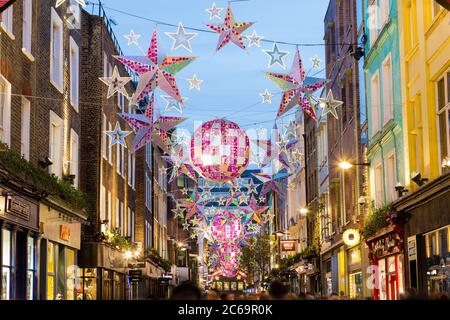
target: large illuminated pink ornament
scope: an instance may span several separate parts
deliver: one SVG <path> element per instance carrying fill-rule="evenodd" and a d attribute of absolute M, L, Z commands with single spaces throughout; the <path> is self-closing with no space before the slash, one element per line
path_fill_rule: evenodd
<path fill-rule="evenodd" d="M 224 244 L 220 247 L 219 251 L 220 267 L 222 274 L 227 277 L 235 277 L 239 269 L 239 258 L 241 254 L 241 248 L 235 243 L 231 243 L 229 244 Z"/>
<path fill-rule="evenodd" d="M 206 179 L 217 182 L 225 182 L 239 177 L 245 170 L 249 164 L 250 148 L 249 138 L 245 132 L 235 123 L 221 119 L 217 119 L 205 123 L 196 131 L 191 141 L 191 157 L 192 163 L 197 172 Z"/>
<path fill-rule="evenodd" d="M 215 215 L 212 220 L 211 233 L 215 240 L 224 243 L 228 243 L 233 241 L 240 237 L 242 231 L 242 227 L 241 222 L 238 216 L 232 212 L 226 211 L 222 211 Z"/>

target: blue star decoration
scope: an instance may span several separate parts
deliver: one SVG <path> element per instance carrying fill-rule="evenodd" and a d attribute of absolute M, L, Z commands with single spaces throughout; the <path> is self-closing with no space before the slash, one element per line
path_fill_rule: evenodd
<path fill-rule="evenodd" d="M 131 134 L 131 131 L 123 131 L 120 126 L 119 122 L 116 122 L 115 130 L 111 131 L 106 131 L 106 134 L 111 138 L 109 146 L 111 147 L 118 143 L 124 146 L 126 146 L 125 138 L 130 134 Z"/>
<path fill-rule="evenodd" d="M 274 42 L 272 50 L 263 50 L 270 58 L 269 67 L 273 66 L 273 65 L 277 64 L 283 68 L 285 70 L 286 66 L 283 59 L 285 56 L 289 54 L 289 52 L 285 51 L 280 51 L 276 42 L 275 44 Z"/>

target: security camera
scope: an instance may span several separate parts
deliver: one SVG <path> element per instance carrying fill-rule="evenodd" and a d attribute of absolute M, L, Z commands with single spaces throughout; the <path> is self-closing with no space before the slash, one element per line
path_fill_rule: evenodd
<path fill-rule="evenodd" d="M 403 194 L 408 192 L 410 190 L 405 189 L 405 187 L 399 182 L 398 181 L 395 187 L 396 192 L 397 190 L 398 196 L 399 198 L 403 196 Z"/>
<path fill-rule="evenodd" d="M 365 196 L 361 196 L 360 198 L 359 196 L 358 203 L 358 204 L 362 206 L 366 204 L 366 198 Z"/>

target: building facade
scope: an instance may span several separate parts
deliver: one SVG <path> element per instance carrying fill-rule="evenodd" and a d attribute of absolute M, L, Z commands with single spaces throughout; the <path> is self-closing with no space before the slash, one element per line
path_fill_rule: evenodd
<path fill-rule="evenodd" d="M 321 204 L 326 206 L 328 221 L 325 227 L 326 236 L 322 248 L 322 277 L 323 295 L 332 292 L 352 298 L 360 298 L 364 296 L 362 247 L 360 243 L 349 245 L 343 242 L 343 231 L 359 229 L 362 221 L 362 214 L 359 204 L 359 200 L 363 192 L 363 155 L 361 145 L 360 97 L 359 73 L 358 62 L 355 57 L 358 41 L 359 27 L 357 19 L 357 11 L 361 10 L 361 4 L 356 1 L 330 1 L 324 21 L 325 25 L 326 61 L 326 70 L 328 82 L 326 88 L 327 93 L 330 89 L 336 99 L 343 102 L 343 106 L 337 109 L 337 119 L 331 114 L 327 115 L 327 136 L 328 194 L 328 201 Z M 339 165 L 343 162 L 351 164 L 350 168 L 344 169 Z"/>
<path fill-rule="evenodd" d="M 18 299 L 60 299 L 75 300 L 77 296 L 76 265 L 81 243 L 81 225 L 86 224 L 87 217 L 84 209 L 84 196 L 78 189 L 80 185 L 80 172 L 79 161 L 81 121 L 80 116 L 79 56 L 80 36 L 73 26 L 69 27 L 60 17 L 64 14 L 65 7 L 54 9 L 49 0 L 38 4 L 34 1 L 17 1 L 1 14 L 0 57 L 0 125 L 2 148 L 1 222 L 2 226 L 0 244 L 2 253 L 0 265 L 2 269 L 1 288 L 1 300 Z M 73 22 L 80 17 L 75 14 Z"/>
<path fill-rule="evenodd" d="M 450 161 L 450 116 L 450 31 L 448 27 L 450 15 L 437 1 L 406 1 L 398 0 L 399 39 L 402 96 L 403 134 L 405 145 L 405 167 L 403 185 L 409 192 L 394 203 L 394 208 L 408 219 L 404 227 L 405 257 L 405 285 L 409 288 L 415 288 L 420 294 L 429 295 L 445 292 L 450 293 L 449 271 L 450 221 L 449 207 L 450 203 L 450 175 L 449 171 Z"/>

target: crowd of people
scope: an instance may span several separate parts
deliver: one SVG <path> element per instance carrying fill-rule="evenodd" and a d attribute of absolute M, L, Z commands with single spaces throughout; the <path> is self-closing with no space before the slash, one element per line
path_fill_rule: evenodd
<path fill-rule="evenodd" d="M 345 296 L 343 292 L 339 293 L 333 293 L 326 297 L 318 296 L 310 292 L 303 293 L 303 292 L 297 295 L 290 292 L 289 287 L 282 282 L 277 280 L 270 283 L 269 290 L 258 293 L 224 293 L 214 290 L 209 290 L 204 292 L 194 284 L 190 282 L 183 283 L 174 288 L 171 295 L 171 300 L 349 300 L 349 298 Z M 421 295 L 414 289 L 407 289 L 401 296 L 401 300 L 449 300 L 449 297 L 447 293 L 441 293 L 428 296 Z"/>

